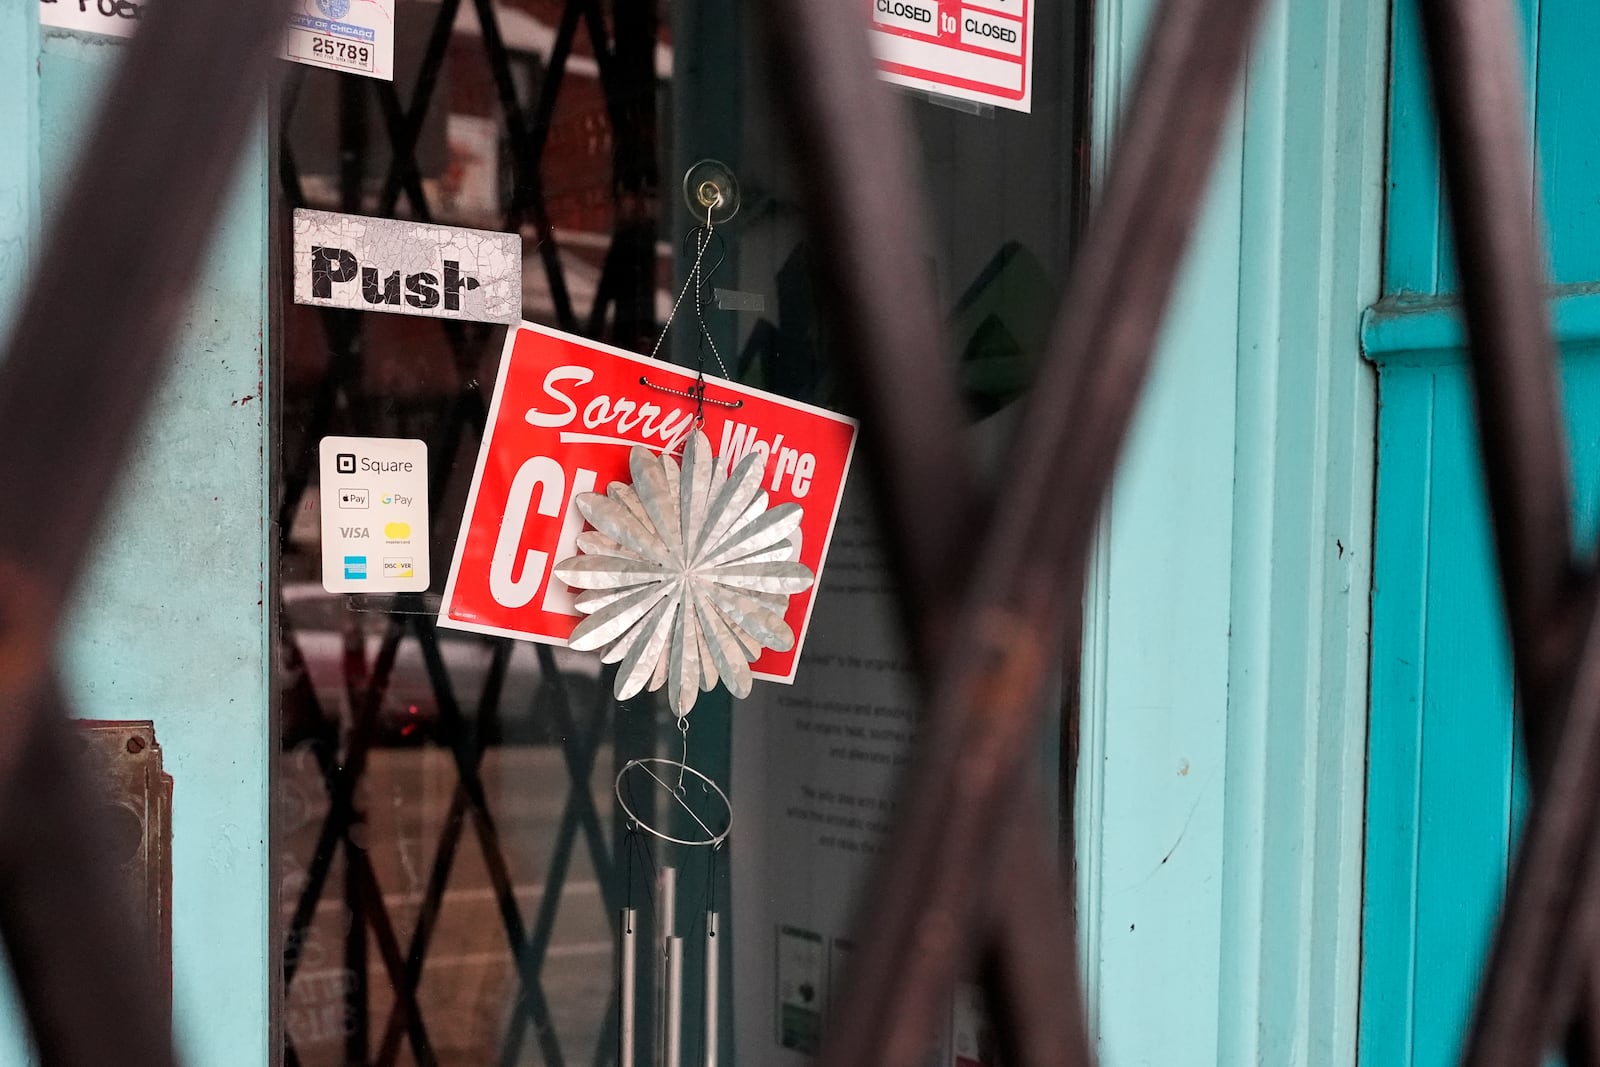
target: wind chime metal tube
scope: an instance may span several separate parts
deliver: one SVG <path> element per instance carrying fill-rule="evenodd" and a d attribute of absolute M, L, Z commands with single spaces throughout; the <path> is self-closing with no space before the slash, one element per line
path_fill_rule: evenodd
<path fill-rule="evenodd" d="M 636 1038 L 636 976 L 637 958 L 636 909 L 629 907 L 622 910 L 622 938 L 620 976 L 620 1010 L 619 1067 L 633 1067 L 635 1060 Z"/>
<path fill-rule="evenodd" d="M 705 983 L 704 1006 L 705 1030 L 705 1067 L 716 1067 L 718 1058 L 719 961 L 717 944 L 718 924 L 718 914 L 714 911 L 708 911 L 706 916 L 707 930 L 705 946 Z"/>
<path fill-rule="evenodd" d="M 655 999 L 656 1010 L 655 1025 L 656 1045 L 655 1058 L 657 1063 L 668 1062 L 664 1059 L 670 1018 L 673 1014 L 670 1008 L 670 944 L 674 936 L 677 874 L 676 868 L 664 865 L 658 872 L 656 927 L 656 969 L 657 977 Z"/>
<path fill-rule="evenodd" d="M 674 936 L 668 938 L 667 955 L 666 1024 L 665 1067 L 681 1067 L 682 1057 L 682 991 L 684 938 Z"/>

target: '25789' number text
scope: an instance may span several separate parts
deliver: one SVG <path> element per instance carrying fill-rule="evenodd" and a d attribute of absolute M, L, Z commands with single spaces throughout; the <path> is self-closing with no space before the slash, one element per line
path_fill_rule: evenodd
<path fill-rule="evenodd" d="M 358 64 L 364 67 L 369 65 L 371 52 L 368 46 L 349 43 L 332 38 L 318 36 L 312 38 L 312 54 L 341 62 Z"/>

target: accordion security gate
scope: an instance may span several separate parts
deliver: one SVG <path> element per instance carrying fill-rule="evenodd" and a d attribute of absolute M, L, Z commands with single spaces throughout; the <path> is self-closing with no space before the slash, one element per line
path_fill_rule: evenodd
<path fill-rule="evenodd" d="M 915 211 L 905 195 L 905 143 L 889 94 L 876 87 L 854 4 L 776 0 L 762 19 L 811 201 L 810 235 L 837 269 L 830 311 L 866 408 L 869 442 L 901 571 L 902 598 L 932 708 L 889 855 L 868 893 L 870 914 L 822 1058 L 828 1064 L 910 1064 L 959 967 L 980 959 L 1011 1063 L 1088 1063 L 1064 886 L 1045 860 L 1037 801 L 1010 788 L 1038 733 L 1044 679 L 1075 632 L 1089 535 L 1143 377 L 1257 13 L 1248 0 L 1168 0 L 1160 7 L 1101 201 L 1087 231 L 1048 360 L 1014 445 L 1005 492 L 988 502 L 958 451 L 956 385 L 927 354 L 941 344 L 932 303 L 889 286 L 914 262 Z M 196 263 L 190 251 L 211 222 L 276 39 L 273 3 L 158 8 L 117 76 L 0 369 L 0 572 L 0 685 L 16 740 L 0 786 L 13 801 L 0 840 L 0 922 L 34 1033 L 47 1064 L 171 1064 L 174 1053 L 90 842 L 53 678 L 52 637 L 132 430 L 142 414 Z M 1468 1064 L 1537 1063 L 1545 1045 L 1563 1042 L 1572 1062 L 1595 1062 L 1591 964 L 1600 930 L 1600 579 L 1570 543 L 1562 435 L 1535 230 L 1526 209 L 1527 157 L 1509 19 L 1502 3 L 1430 0 L 1423 7 L 1462 274 L 1481 433 L 1536 796 L 1465 1052 Z M 493 830 L 477 792 L 474 741 L 454 730 L 459 806 L 490 855 Z M 511 127 L 525 199 L 512 206 L 539 226 L 536 119 Z M 620 4 L 610 45 L 597 6 L 569 5 L 567 36 L 584 20 L 600 55 L 622 62 L 629 4 Z M 620 219 L 608 264 L 613 296 L 628 291 L 621 277 L 651 223 Z M 383 103 L 397 160 L 390 197 L 410 184 L 406 144 L 418 112 Z M 397 993 L 415 983 L 376 912 L 368 914 Z M 414 1051 L 425 1046 L 420 1017 L 401 996 L 384 1045 L 406 1030 Z M 540 1038 L 536 957 L 519 951 L 524 1007 Z M 97 177 L 116 163 L 130 194 L 115 205 L 98 196 Z M 337 812 L 352 775 L 351 758 L 327 769 Z M 499 88 L 508 118 L 523 113 L 509 79 Z M 507 934 L 520 951 L 526 934 L 506 913 Z M 582 748 L 568 755 L 575 781 L 585 776 Z M 188 182 L 170 181 L 173 160 L 185 160 Z M 559 263 L 545 262 L 559 308 Z M 95 293 L 95 315 L 83 314 L 81 292 Z M 457 708 L 439 686 L 446 726 Z M 827 193 L 842 187 L 863 192 L 842 202 Z M 144 288 L 120 283 L 130 263 Z M 634 111 L 615 129 L 642 128 Z M 330 816 L 329 850 L 343 828 Z"/>
<path fill-rule="evenodd" d="M 512 643 L 498 640 L 479 691 L 459 692 L 430 612 L 419 596 L 398 597 L 369 665 L 363 648 L 347 648 L 340 665 L 354 729 L 341 755 L 335 719 L 312 683 L 291 611 L 282 613 L 283 653 L 292 683 L 284 700 L 311 729 L 283 740 L 286 749 L 301 744 L 312 753 L 330 798 L 285 931 L 285 1004 L 291 1002 L 320 904 L 334 892 L 330 877 L 336 856 L 344 861 L 343 905 L 351 915 L 344 941 L 344 1063 L 395 1064 L 404 1044 L 419 1066 L 440 1062 L 419 993 L 468 825 L 482 856 L 497 918 L 515 974 L 514 1010 L 496 1047 L 495 1062 L 515 1064 L 530 1036 L 544 1064 L 612 1062 L 619 1009 L 614 992 L 607 1002 L 598 1040 L 578 1049 L 556 1024 L 544 972 L 577 851 L 585 850 L 599 887 L 598 902 L 572 901 L 574 907 L 597 907 L 613 939 L 623 897 L 609 832 L 594 799 L 596 756 L 613 721 L 616 750 L 650 754 L 612 707 L 609 676 L 581 695 L 563 675 L 549 646 L 536 646 L 541 684 L 534 697 L 551 719 L 569 781 L 536 911 L 525 916 L 483 768 L 486 743 L 512 697 L 506 690 Z M 411 219 L 435 220 L 418 153 L 424 123 L 447 107 L 441 76 L 464 4 L 472 9 L 512 165 L 510 194 L 495 225 L 506 231 L 533 230 L 555 321 L 567 331 L 601 334 L 634 348 L 654 335 L 655 221 L 650 212 L 618 212 L 591 307 L 576 309 L 545 195 L 543 163 L 576 38 L 586 34 L 613 139 L 614 204 L 655 204 L 655 16 L 649 5 L 630 5 L 607 25 L 595 0 L 567 0 L 533 102 L 523 101 L 495 4 L 487 0 L 444 0 L 433 14 L 409 101 L 402 102 L 392 83 L 351 77 L 338 79 L 336 202 L 314 204 L 367 215 L 394 216 L 403 200 Z M 403 641 L 418 644 L 437 724 L 433 737 L 448 750 L 457 778 L 436 839 L 408 944 L 402 943 L 362 830 L 358 791 L 370 770 L 379 717 Z M 470 471 L 450 463 L 464 444 L 475 445 L 487 414 L 482 392 L 464 384 L 441 402 L 410 413 L 383 412 L 365 388 L 364 364 L 370 347 L 360 313 L 317 311 L 326 359 L 287 457 L 277 518 L 284 554 L 314 468 L 316 443 L 328 433 L 380 434 L 398 430 L 426 439 L 435 462 L 429 498 L 434 510 Z M 292 132 L 298 111 L 307 108 L 305 67 L 289 70 L 281 101 L 277 176 L 287 208 L 309 204 Z M 421 327 L 442 334 L 441 356 L 461 383 L 471 383 L 485 357 L 492 357 L 499 332 L 475 324 L 441 320 Z M 393 1000 L 385 1019 L 369 1019 L 368 937 Z M 388 157 L 374 200 L 364 183 L 376 147 Z M 283 1035 L 285 1064 L 302 1062 L 288 1026 Z M 376 103 L 382 131 L 368 130 L 369 103 Z"/>

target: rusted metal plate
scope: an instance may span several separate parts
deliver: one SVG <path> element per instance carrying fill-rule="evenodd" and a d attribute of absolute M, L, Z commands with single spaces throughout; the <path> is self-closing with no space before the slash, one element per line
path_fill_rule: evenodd
<path fill-rule="evenodd" d="M 98 794 L 93 812 L 109 849 L 108 862 L 119 873 L 122 885 L 151 938 L 150 953 L 153 970 L 160 977 L 162 1002 L 170 1014 L 172 982 L 172 863 L 171 859 L 173 780 L 164 770 L 162 753 L 151 721 L 77 720 L 74 724 L 83 743 L 87 776 Z"/>

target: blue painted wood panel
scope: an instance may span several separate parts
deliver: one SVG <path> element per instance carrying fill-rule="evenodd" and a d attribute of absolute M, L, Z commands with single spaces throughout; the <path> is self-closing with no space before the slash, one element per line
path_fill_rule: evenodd
<path fill-rule="evenodd" d="M 1455 1061 L 1504 886 L 1511 845 L 1527 804 L 1523 756 L 1513 726 L 1511 669 L 1467 372 L 1450 352 L 1388 353 L 1380 374 L 1379 465 L 1377 511 L 1361 1051 L 1363 1064 L 1445 1065 Z M 1563 381 L 1580 543 L 1593 543 L 1600 500 L 1600 345 L 1576 340 L 1565 347 Z"/>
<path fill-rule="evenodd" d="M 1360 1051 L 1364 1065 L 1454 1063 L 1503 891 L 1510 853 L 1528 801 L 1523 751 L 1514 727 L 1511 675 L 1459 317 L 1447 298 L 1458 288 L 1414 0 L 1395 0 L 1384 283 L 1388 298 L 1368 312 L 1363 345 L 1380 370 L 1364 942 Z M 1600 8 L 1587 0 L 1519 0 L 1514 9 L 1525 58 L 1528 117 L 1534 145 L 1527 210 L 1539 212 L 1550 246 L 1553 321 L 1562 350 L 1579 544 L 1592 544 L 1600 495 L 1600 299 L 1592 289 L 1600 279 L 1600 141 L 1592 130 L 1600 83 L 1589 71 L 1588 53 L 1600 32 Z"/>
<path fill-rule="evenodd" d="M 1600 281 L 1600 137 L 1595 136 L 1593 118 L 1598 92 L 1590 55 L 1600 30 L 1600 6 L 1586 0 L 1516 0 L 1517 27 L 1527 69 L 1528 121 L 1536 148 L 1532 163 L 1536 179 L 1529 191 L 1529 204 L 1542 203 L 1549 241 L 1551 278 L 1562 285 Z M 1384 292 L 1447 295 L 1458 290 L 1452 240 L 1442 207 L 1437 142 L 1413 0 L 1396 0 L 1390 118 L 1390 171 Z"/>
<path fill-rule="evenodd" d="M 1536 189 L 1529 189 L 1529 203 L 1543 205 L 1549 243 L 1551 279 L 1560 284 L 1582 284 L 1600 280 L 1600 141 L 1593 120 L 1598 92 L 1592 69 L 1593 42 L 1600 38 L 1600 6 L 1584 0 L 1516 0 L 1517 27 L 1527 66 L 1528 118 L 1535 145 Z M 1386 293 L 1449 294 L 1458 290 L 1452 242 L 1443 206 L 1436 135 L 1414 0 L 1396 0 L 1390 114 L 1390 156 L 1384 288 Z"/>
<path fill-rule="evenodd" d="M 1595 109 L 1600 97 L 1595 71 L 1595 45 L 1600 39 L 1600 6 L 1589 0 L 1544 0 L 1535 70 L 1540 177 L 1539 189 L 1548 219 L 1552 275 L 1560 283 L 1600 281 L 1600 156 L 1600 136 L 1596 135 Z"/>

